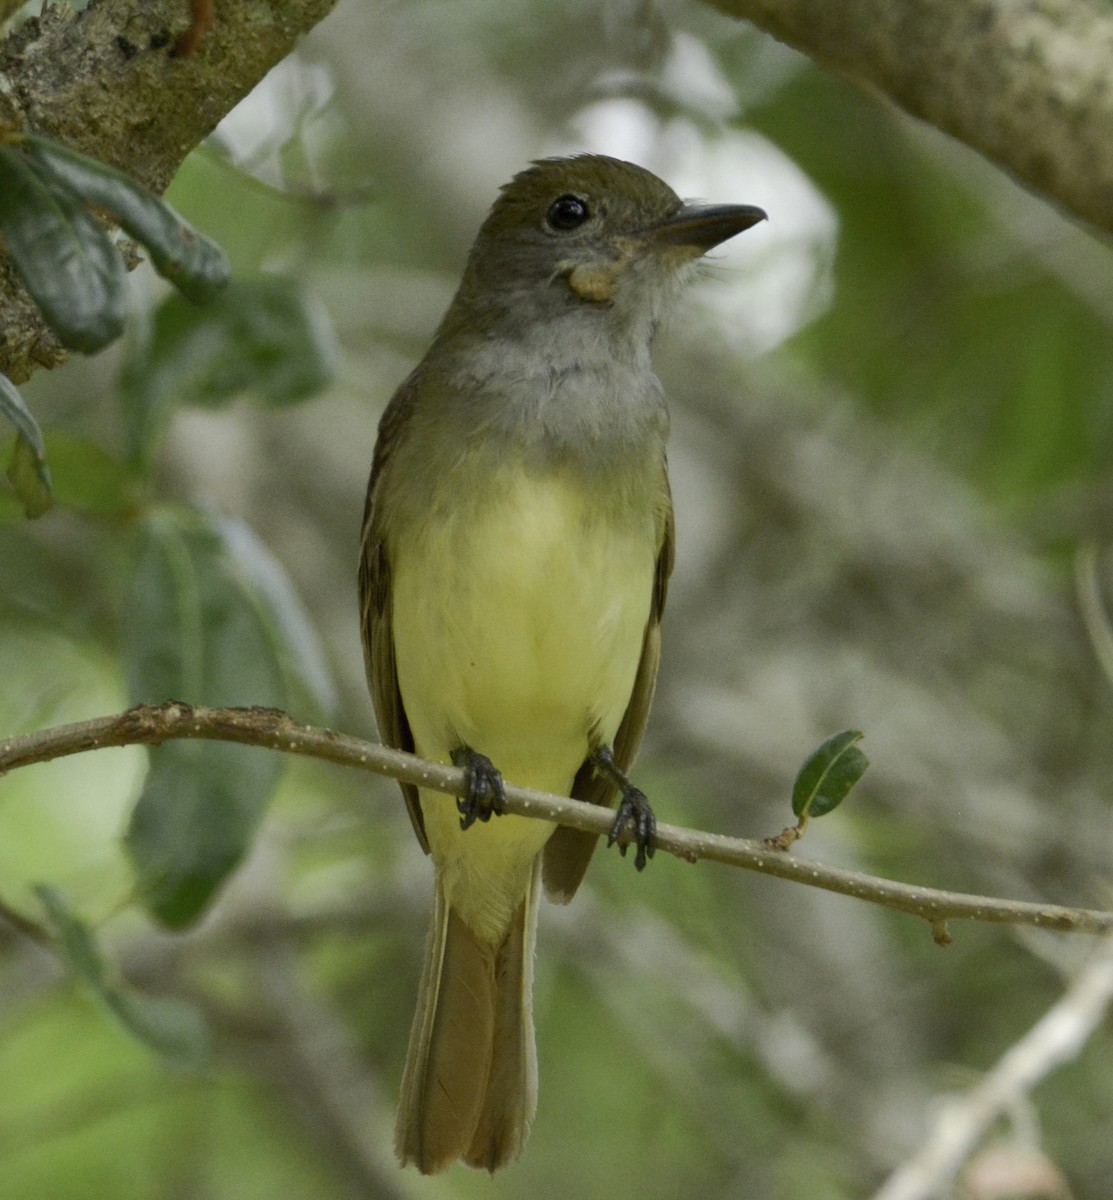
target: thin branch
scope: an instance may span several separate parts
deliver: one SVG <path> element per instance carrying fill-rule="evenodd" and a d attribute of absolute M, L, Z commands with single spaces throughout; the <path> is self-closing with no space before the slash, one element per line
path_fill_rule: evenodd
<path fill-rule="evenodd" d="M 338 732 L 297 723 L 281 710 L 266 708 L 207 708 L 170 700 L 158 706 L 142 705 L 118 714 L 12 737 L 0 742 L 0 774 L 24 766 L 91 750 L 130 745 L 155 745 L 170 739 L 208 739 L 260 746 L 353 767 L 456 796 L 464 794 L 462 771 Z M 1113 913 L 962 894 L 899 883 L 798 858 L 754 840 L 734 838 L 662 823 L 657 826 L 657 847 L 691 863 L 704 859 L 793 880 L 909 913 L 929 921 L 937 941 L 946 943 L 946 921 L 961 919 L 1032 926 L 1060 931 L 1094 933 L 1113 928 Z M 607 836 L 614 814 L 597 806 L 507 785 L 507 811 Z M 624 845 L 632 839 L 628 831 L 618 839 Z"/>
<path fill-rule="evenodd" d="M 962 1098 L 947 1105 L 940 1114 L 921 1149 L 901 1166 L 877 1192 L 873 1200 L 928 1200 L 947 1193 L 959 1169 L 999 1116 L 1012 1108 L 1055 1068 L 1076 1056 L 1113 1003 L 1113 937 L 1106 937 L 1067 990 L 1021 1040 L 1012 1045 L 985 1077 Z"/>

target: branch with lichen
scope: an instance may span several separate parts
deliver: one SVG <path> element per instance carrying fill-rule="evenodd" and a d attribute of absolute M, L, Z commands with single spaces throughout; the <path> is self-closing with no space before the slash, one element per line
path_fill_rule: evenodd
<path fill-rule="evenodd" d="M 1113 109 L 1110 63 L 1113 59 L 1113 8 L 1087 0 L 978 0 L 839 0 L 707 0 L 730 15 L 747 20 L 826 67 L 886 96 L 901 108 L 963 142 L 1054 203 L 1107 232 L 1113 232 L 1113 142 L 1109 138 Z"/>
<path fill-rule="evenodd" d="M 175 53 L 180 37 L 196 27 L 187 0 L 93 0 L 81 11 L 55 4 L 17 27 L 0 45 L 0 128 L 48 136 L 84 154 L 112 164 L 158 194 L 165 189 L 186 156 L 334 6 L 337 0 L 222 0 L 215 20 L 188 54 Z M 19 385 L 38 367 L 59 365 L 66 355 L 17 278 L 7 257 L 0 255 L 0 372 Z"/>

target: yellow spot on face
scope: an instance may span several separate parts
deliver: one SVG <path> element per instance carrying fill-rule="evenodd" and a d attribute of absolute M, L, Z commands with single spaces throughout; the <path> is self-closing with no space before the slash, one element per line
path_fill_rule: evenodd
<path fill-rule="evenodd" d="M 593 303 L 609 303 L 613 298 L 617 280 L 621 273 L 623 264 L 613 263 L 602 266 L 578 266 L 572 270 L 568 278 L 569 284 L 580 299 Z"/>

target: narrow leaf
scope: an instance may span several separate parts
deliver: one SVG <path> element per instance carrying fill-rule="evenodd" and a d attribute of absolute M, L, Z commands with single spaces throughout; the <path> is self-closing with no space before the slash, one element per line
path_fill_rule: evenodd
<path fill-rule="evenodd" d="M 180 699 L 196 704 L 284 706 L 283 672 L 255 596 L 210 520 L 196 512 L 160 512 L 144 522 L 126 610 L 123 659 L 130 696 L 134 702 Z M 196 919 L 249 848 L 281 770 L 280 756 L 258 749 L 179 740 L 151 752 L 151 767 L 126 835 L 126 846 L 135 868 L 141 899 L 164 924 L 180 928 Z"/>
<path fill-rule="evenodd" d="M 61 892 L 51 885 L 41 884 L 36 886 L 35 891 L 45 910 L 58 941 L 60 949 L 74 974 L 99 995 L 103 995 L 106 976 L 105 964 L 91 932 L 85 924 L 72 913 Z"/>
<path fill-rule="evenodd" d="M 66 191 L 49 188 L 16 150 L 0 147 L 0 229 L 16 270 L 47 321 L 64 345 L 85 352 L 93 352 L 120 336 L 127 314 L 125 272 L 121 257 L 104 229 L 94 220 L 82 201 Z"/>
<path fill-rule="evenodd" d="M 5 375 L 0 374 L 0 412 L 16 429 L 18 434 L 6 473 L 13 486 L 28 517 L 36 517 L 47 511 L 51 503 L 51 475 L 47 463 L 43 437 L 40 429 L 18 390 Z"/>
<path fill-rule="evenodd" d="M 868 760 L 856 744 L 864 735 L 859 731 L 844 731 L 826 740 L 806 759 L 797 776 L 792 792 L 792 806 L 794 814 L 800 818 L 824 816 L 838 806 L 868 768 Z"/>
<path fill-rule="evenodd" d="M 50 479 L 43 460 L 23 435 L 19 433 L 16 437 L 6 473 L 27 518 L 34 519 L 43 515 L 51 508 L 53 500 L 49 485 Z"/>
<path fill-rule="evenodd" d="M 41 430 L 16 387 L 6 376 L 0 373 L 0 412 L 31 445 L 38 455 L 45 460 L 45 449 Z"/>
<path fill-rule="evenodd" d="M 195 230 L 167 203 L 112 166 L 81 154 L 57 142 L 33 136 L 23 142 L 39 169 L 60 185 L 105 209 L 128 234 L 146 248 L 156 270 L 174 284 L 183 295 L 195 302 L 206 302 L 227 284 L 230 274 L 229 262 L 218 245 Z"/>
<path fill-rule="evenodd" d="M 209 1057 L 209 1036 L 203 1017 L 195 1007 L 179 999 L 140 995 L 126 986 L 108 965 L 92 931 L 70 908 L 59 890 L 49 885 L 39 885 L 35 890 L 45 910 L 61 951 L 74 974 L 107 1009 L 131 1036 L 171 1065 L 186 1068 L 201 1066 Z"/>
<path fill-rule="evenodd" d="M 286 570 L 254 532 L 241 521 L 214 515 L 212 523 L 244 587 L 252 593 L 277 662 L 282 670 L 288 697 L 286 706 L 314 709 L 318 719 L 325 719 L 335 711 L 337 700 L 335 684 L 320 637 Z"/>

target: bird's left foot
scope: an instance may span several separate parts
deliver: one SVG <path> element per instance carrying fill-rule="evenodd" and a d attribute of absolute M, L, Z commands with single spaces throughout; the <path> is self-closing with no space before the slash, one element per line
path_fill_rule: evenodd
<path fill-rule="evenodd" d="M 620 790 L 621 798 L 607 841 L 608 847 L 616 843 L 628 825 L 633 829 L 633 842 L 636 847 L 635 868 L 641 872 L 655 852 L 656 844 L 656 817 L 646 795 L 631 783 L 615 762 L 610 747 L 602 746 L 593 751 L 590 761 L 598 774 L 608 779 Z M 620 853 L 625 856 L 628 842 L 619 843 Z"/>
<path fill-rule="evenodd" d="M 460 826 L 466 831 L 476 820 L 487 822 L 493 814 L 500 815 L 505 811 L 505 792 L 501 774 L 490 759 L 466 746 L 462 746 L 452 752 L 451 758 L 454 765 L 463 769 L 467 788 L 466 796 L 457 798 L 457 808 L 460 814 Z"/>

